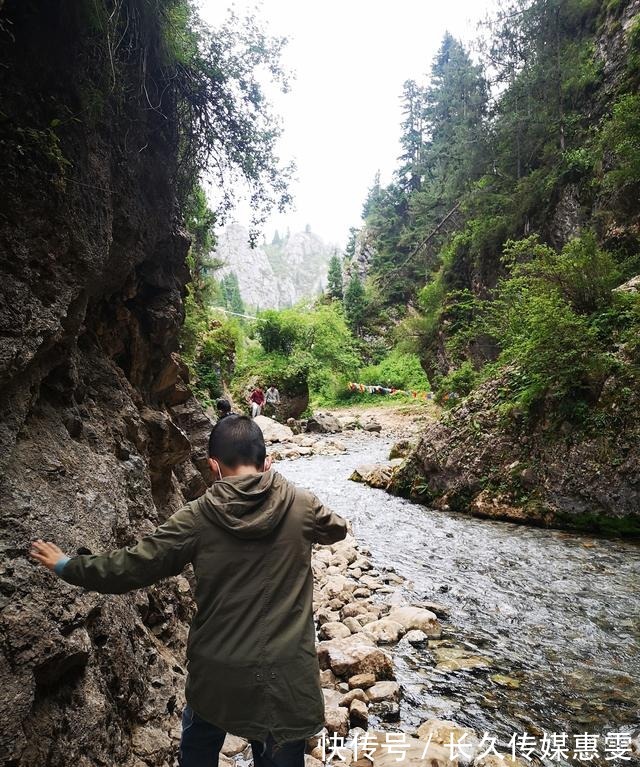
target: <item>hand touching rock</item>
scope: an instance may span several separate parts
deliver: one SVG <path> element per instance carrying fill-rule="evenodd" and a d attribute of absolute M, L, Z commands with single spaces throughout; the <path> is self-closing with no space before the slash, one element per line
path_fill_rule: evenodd
<path fill-rule="evenodd" d="M 31 557 L 41 564 L 54 571 L 54 569 L 59 560 L 66 558 L 65 554 L 58 546 L 53 543 L 47 542 L 38 539 L 32 543 L 32 547 L 30 553 Z"/>

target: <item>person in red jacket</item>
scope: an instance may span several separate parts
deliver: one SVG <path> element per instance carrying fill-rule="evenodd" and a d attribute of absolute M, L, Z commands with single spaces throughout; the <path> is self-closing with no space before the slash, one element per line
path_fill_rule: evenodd
<path fill-rule="evenodd" d="M 265 402 L 265 396 L 263 391 L 258 384 L 252 391 L 248 400 L 251 407 L 251 416 L 254 418 L 260 415 L 263 406 Z"/>

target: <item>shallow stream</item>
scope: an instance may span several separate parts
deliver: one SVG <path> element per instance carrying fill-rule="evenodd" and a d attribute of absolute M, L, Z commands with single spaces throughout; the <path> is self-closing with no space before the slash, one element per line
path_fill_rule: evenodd
<path fill-rule="evenodd" d="M 575 733 L 599 734 L 598 756 L 590 764 L 626 764 L 605 760 L 603 732 L 635 729 L 640 723 L 640 547 L 632 543 L 480 519 L 429 509 L 348 480 L 354 467 L 387 459 L 389 445 L 384 439 L 355 435 L 345 440 L 350 452 L 337 456 L 316 456 L 277 464 L 278 472 L 316 493 L 324 502 L 353 523 L 355 537 L 370 550 L 377 569 L 391 568 L 407 580 L 403 587 L 407 601 L 432 600 L 443 604 L 448 610 L 441 647 L 415 649 L 403 641 L 393 649 L 398 678 L 404 691 L 400 723 L 392 727 L 412 730 L 428 717 L 452 718 L 506 744 L 513 733 L 568 733 L 571 746 Z M 548 763 L 583 763 L 570 755 Z"/>

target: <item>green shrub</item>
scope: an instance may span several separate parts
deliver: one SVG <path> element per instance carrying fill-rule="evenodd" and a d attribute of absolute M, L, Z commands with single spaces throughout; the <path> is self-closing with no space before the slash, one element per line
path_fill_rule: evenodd
<path fill-rule="evenodd" d="M 475 386 L 479 379 L 479 375 L 470 361 L 465 361 L 461 366 L 439 379 L 436 394 L 436 400 L 441 404 L 445 403 L 454 404 L 458 398 L 463 397 L 469 394 Z"/>

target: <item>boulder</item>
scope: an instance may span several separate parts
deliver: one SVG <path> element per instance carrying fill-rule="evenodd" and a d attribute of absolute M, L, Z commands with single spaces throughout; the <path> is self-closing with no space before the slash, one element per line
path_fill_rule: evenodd
<path fill-rule="evenodd" d="M 373 635 L 377 643 L 382 644 L 393 644 L 398 642 L 406 630 L 402 624 L 388 618 L 383 618 L 364 625 L 363 629 Z"/>
<path fill-rule="evenodd" d="M 395 443 L 391 448 L 389 454 L 389 459 L 391 460 L 400 458 L 403 459 L 409 455 L 415 446 L 416 445 L 409 440 L 403 439 Z"/>
<path fill-rule="evenodd" d="M 325 726 L 329 734 L 335 733 L 338 737 L 347 737 L 349 730 L 349 712 L 347 708 L 343 707 L 327 707 L 325 710 Z"/>
<path fill-rule="evenodd" d="M 373 432 L 381 433 L 382 428 L 381 424 L 373 417 L 370 416 L 361 421 L 361 428 L 366 431 Z"/>
<path fill-rule="evenodd" d="M 307 420 L 306 431 L 310 433 L 321 433 L 325 434 L 332 433 L 337 433 L 342 431 L 342 427 L 339 420 L 336 417 L 329 413 L 318 412 Z"/>
<path fill-rule="evenodd" d="M 362 674 L 358 674 L 353 676 L 348 679 L 348 684 L 351 689 L 362 689 L 364 690 L 374 685 L 376 681 L 376 676 L 372 673 L 364 673 Z"/>
<path fill-rule="evenodd" d="M 415 647 L 420 647 L 425 646 L 428 642 L 428 636 L 423 631 L 415 629 L 407 632 L 404 638 L 408 643 Z"/>
<path fill-rule="evenodd" d="M 361 727 L 366 730 L 368 726 L 368 708 L 365 702 L 358 698 L 352 700 L 349 709 L 349 719 L 351 727 Z"/>
<path fill-rule="evenodd" d="M 392 660 L 388 655 L 378 648 L 372 638 L 362 633 L 357 633 L 344 638 L 320 642 L 317 648 L 319 662 L 322 669 L 331 668 L 337 676 L 352 676 L 360 674 L 371 673 L 377 679 L 393 679 L 394 673 Z"/>
<path fill-rule="evenodd" d="M 442 631 L 441 626 L 434 613 L 429 610 L 422 608 L 410 606 L 394 607 L 389 613 L 388 618 L 401 624 L 407 630 L 411 630 L 415 629 L 423 631 L 430 638 L 435 639 L 440 638 Z"/>
<path fill-rule="evenodd" d="M 458 762 L 462 765 L 470 764 L 478 752 L 480 741 L 475 732 L 470 728 L 463 727 L 450 720 L 430 719 L 420 725 L 417 731 L 418 737 L 427 742 L 430 738 L 432 743 L 445 746 L 452 751 L 454 756 L 458 756 Z"/>
<path fill-rule="evenodd" d="M 334 621 L 330 621 L 322 624 L 318 632 L 319 637 L 322 639 L 330 640 L 347 637 L 351 635 L 351 630 L 341 622 Z"/>
<path fill-rule="evenodd" d="M 491 666 L 490 660 L 486 657 L 474 654 L 461 647 L 454 647 L 452 648 L 442 647 L 432 649 L 437 662 L 436 669 L 440 671 L 447 671 L 470 670 L 477 668 L 483 668 Z"/>
<path fill-rule="evenodd" d="M 386 733 L 382 732 L 370 733 L 369 742 L 375 746 L 374 759 L 375 767 L 396 767 L 401 764 L 405 767 L 457 767 L 457 761 L 451 759 L 448 748 L 434 743 L 427 744 L 422 740 L 408 736 L 400 743 L 391 747 L 382 747 L 386 742 Z"/>
<path fill-rule="evenodd" d="M 231 757 L 242 753 L 249 744 L 248 741 L 238 736 L 227 733 L 221 750 L 224 755 Z"/>
<path fill-rule="evenodd" d="M 400 699 L 400 687 L 398 683 L 393 681 L 380 681 L 369 688 L 366 692 L 367 697 L 370 702 L 375 703 L 386 701 L 391 701 L 398 702 Z"/>
<path fill-rule="evenodd" d="M 265 442 L 289 442 L 294 435 L 290 427 L 280 423 L 271 418 L 261 415 L 254 419 L 255 423 L 259 426 L 262 431 Z"/>
<path fill-rule="evenodd" d="M 368 485 L 374 488 L 387 489 L 393 477 L 395 468 L 402 463 L 402 459 L 396 459 L 387 463 L 371 464 L 364 464 L 357 467 L 352 473 L 349 479 L 356 482 L 360 482 Z"/>

